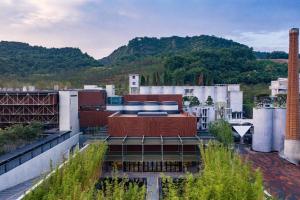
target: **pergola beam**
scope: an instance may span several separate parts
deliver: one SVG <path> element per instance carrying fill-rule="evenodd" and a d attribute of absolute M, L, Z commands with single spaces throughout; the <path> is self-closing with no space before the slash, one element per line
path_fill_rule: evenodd
<path fill-rule="evenodd" d="M 160 135 L 161 141 L 161 159 L 162 163 L 164 160 L 163 147 L 163 139 L 162 135 Z"/>
<path fill-rule="evenodd" d="M 183 146 L 182 137 L 181 139 L 180 135 L 178 135 L 179 140 L 181 144 L 181 158 L 182 170 L 183 172 Z"/>
<path fill-rule="evenodd" d="M 142 166 L 144 162 L 144 138 L 145 138 L 143 134 L 142 141 Z"/>
<path fill-rule="evenodd" d="M 127 137 L 127 135 L 123 138 L 122 143 L 122 167 L 124 171 L 124 143 Z"/>

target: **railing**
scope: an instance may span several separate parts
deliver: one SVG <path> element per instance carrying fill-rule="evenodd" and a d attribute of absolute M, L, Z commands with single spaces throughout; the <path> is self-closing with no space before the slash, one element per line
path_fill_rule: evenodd
<path fill-rule="evenodd" d="M 70 138 L 70 131 L 66 131 L 68 132 L 65 132 L 53 134 L 47 137 L 41 141 L 35 143 L 24 147 L 11 153 L 9 153 L 0 157 L 0 175 L 1 175 L 19 166 L 24 163 L 41 154 L 52 148 L 57 145 Z"/>

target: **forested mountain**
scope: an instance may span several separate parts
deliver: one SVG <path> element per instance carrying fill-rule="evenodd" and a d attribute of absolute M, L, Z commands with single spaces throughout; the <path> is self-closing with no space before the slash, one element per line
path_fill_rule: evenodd
<path fill-rule="evenodd" d="M 122 90 L 127 91 L 126 86 L 128 73 L 140 73 L 142 76 L 142 84 L 156 85 L 187 84 L 196 84 L 205 85 L 227 83 L 258 84 L 262 83 L 266 84 L 280 76 L 286 76 L 287 72 L 287 65 L 284 63 L 278 63 L 265 59 L 257 59 L 258 55 L 263 56 L 267 58 L 271 56 L 267 53 L 264 54 L 255 52 L 247 46 L 230 40 L 213 36 L 202 35 L 191 37 L 179 37 L 175 36 L 171 37 L 159 38 L 140 37 L 130 40 L 128 44 L 117 49 L 109 56 L 98 61 L 75 48 L 47 48 L 35 46 L 17 42 L 0 42 L 0 73 L 8 75 L 0 77 L 0 86 L 13 86 L 25 83 L 38 84 L 38 87 L 52 86 L 55 83 L 60 83 L 75 87 L 83 86 L 82 84 L 99 84 L 113 83 L 120 87 Z M 105 65 L 100 68 L 101 63 Z M 286 56 L 283 53 L 278 54 Z"/>
<path fill-rule="evenodd" d="M 230 48 L 234 48 L 236 47 L 250 49 L 246 46 L 235 42 L 234 41 L 216 37 L 214 36 L 200 35 L 202 36 L 184 37 L 173 36 L 171 37 L 154 38 L 146 37 L 138 37 L 133 39 L 129 41 L 128 45 L 122 46 L 114 51 L 111 55 L 102 59 L 101 58 L 101 62 L 108 64 L 113 64 L 137 60 L 150 56 L 158 56 L 158 57 L 174 55 L 189 52 L 191 52 L 208 49 Z"/>
<path fill-rule="evenodd" d="M 132 40 L 125 46 L 120 47 L 109 56 L 101 60 L 102 63 L 112 67 L 119 67 L 123 69 L 130 68 L 137 65 L 141 65 L 143 77 L 143 83 L 155 85 L 163 84 L 167 85 L 174 84 L 198 84 L 205 85 L 227 83 L 243 83 L 247 84 L 268 83 L 279 76 L 286 76 L 287 70 L 287 66 L 281 63 L 277 63 L 267 60 L 257 60 L 257 56 L 268 58 L 273 58 L 286 57 L 287 54 L 283 52 L 265 53 L 266 54 L 254 52 L 253 49 L 233 41 L 213 36 L 201 35 L 203 36 L 185 37 L 177 37 L 175 36 L 161 39 L 144 37 L 145 38 L 136 38 Z"/>
<path fill-rule="evenodd" d="M 84 55 L 79 48 L 48 48 L 37 46 L 31 46 L 25 43 L 1 41 L 0 44 L 0 74 L 9 74 L 22 75 L 20 76 L 42 73 L 57 73 L 63 71 L 80 69 L 85 67 L 96 66 L 100 66 L 100 62 L 91 57 L 85 53 Z"/>

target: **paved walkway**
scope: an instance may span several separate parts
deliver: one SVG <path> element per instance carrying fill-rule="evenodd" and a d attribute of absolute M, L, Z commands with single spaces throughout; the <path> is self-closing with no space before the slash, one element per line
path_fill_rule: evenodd
<path fill-rule="evenodd" d="M 14 200 L 21 196 L 23 194 L 35 184 L 37 183 L 39 179 L 37 178 L 36 178 L 24 182 L 15 186 L 2 191 L 0 191 L 0 200 Z"/>

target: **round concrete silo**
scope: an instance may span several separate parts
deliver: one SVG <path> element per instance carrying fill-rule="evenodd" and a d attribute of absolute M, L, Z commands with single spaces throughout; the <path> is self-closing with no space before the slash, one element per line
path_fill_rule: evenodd
<path fill-rule="evenodd" d="M 271 152 L 272 150 L 272 139 L 273 119 L 273 109 L 263 108 L 254 108 L 253 111 L 253 120 L 254 132 L 253 136 L 252 145 L 253 150 L 261 152 Z"/>
<path fill-rule="evenodd" d="M 284 108 L 275 108 L 273 114 L 273 136 L 272 143 L 273 147 L 272 150 L 275 151 L 282 151 L 284 147 L 284 140 L 286 124 L 286 109 Z"/>

